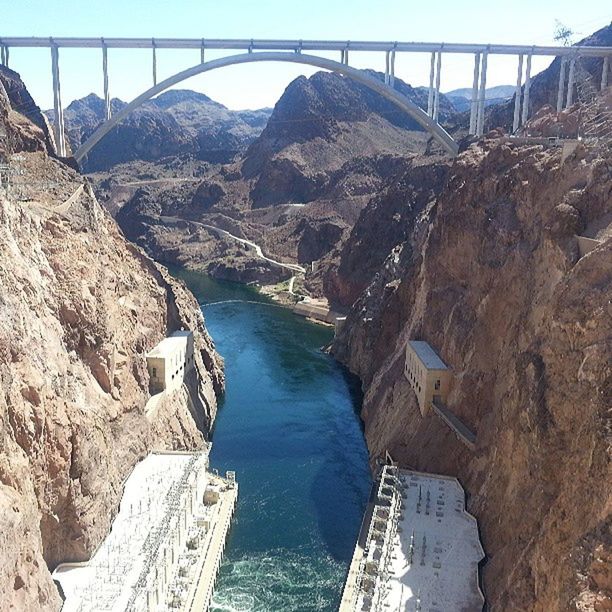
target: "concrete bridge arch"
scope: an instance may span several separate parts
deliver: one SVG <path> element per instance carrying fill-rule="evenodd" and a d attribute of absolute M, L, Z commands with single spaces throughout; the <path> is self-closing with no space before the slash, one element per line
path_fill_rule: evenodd
<path fill-rule="evenodd" d="M 360 70 L 343 63 L 312 55 L 294 52 L 254 52 L 225 57 L 205 62 L 184 70 L 158 83 L 138 96 L 126 106 L 97 128 L 93 134 L 79 147 L 74 156 L 77 162 L 81 162 L 96 144 L 132 111 L 165 90 L 195 75 L 228 66 L 262 61 L 287 62 L 309 65 L 341 74 L 348 77 L 378 93 L 410 116 L 436 139 L 450 155 L 457 155 L 458 145 L 446 131 L 424 111 L 395 89 Z"/>

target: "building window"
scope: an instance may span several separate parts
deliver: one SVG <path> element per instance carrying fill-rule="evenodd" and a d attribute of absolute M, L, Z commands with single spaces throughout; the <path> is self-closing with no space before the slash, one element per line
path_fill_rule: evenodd
<path fill-rule="evenodd" d="M 153 378 L 157 378 L 157 372 L 155 367 L 153 367 L 152 370 L 152 376 Z"/>
<path fill-rule="evenodd" d="M 440 388 L 440 379 L 437 379 L 434 386 L 435 390 L 439 390 Z"/>

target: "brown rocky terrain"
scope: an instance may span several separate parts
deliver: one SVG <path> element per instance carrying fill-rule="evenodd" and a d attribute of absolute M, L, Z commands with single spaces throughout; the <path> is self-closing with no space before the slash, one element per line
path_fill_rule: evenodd
<path fill-rule="evenodd" d="M 83 170 L 90 172 L 106 170 L 118 164 L 133 161 L 155 161 L 178 155 L 188 155 L 192 158 L 217 162 L 228 162 L 239 152 L 243 151 L 263 131 L 271 109 L 232 111 L 203 94 L 188 90 L 169 90 L 142 105 L 117 126 L 92 150 L 83 164 Z M 74 152 L 86 140 L 105 119 L 105 102 L 94 93 L 83 98 L 72 102 L 64 111 L 67 138 L 70 146 Z M 111 102 L 111 109 L 114 114 L 125 107 L 127 103 L 114 98 Z M 54 116 L 54 111 L 45 112 L 51 120 Z"/>
<path fill-rule="evenodd" d="M 330 298 L 345 304 L 359 294 L 333 347 L 334 354 L 362 378 L 365 394 L 362 415 L 372 462 L 389 452 L 403 466 L 457 476 L 467 491 L 469 509 L 478 519 L 487 559 L 482 568 L 485 595 L 490 610 L 612 610 L 611 520 L 612 494 L 610 411 L 612 404 L 612 321 L 610 303 L 612 280 L 612 152 L 609 139 L 585 141 L 566 157 L 560 147 L 513 143 L 495 133 L 472 145 L 450 165 L 420 171 L 437 174 L 438 184 L 427 192 L 409 176 L 403 185 L 391 187 L 364 210 L 340 254 L 341 267 L 326 280 Z M 448 407 L 477 435 L 476 450 L 470 452 L 433 412 L 423 417 L 403 370 L 407 340 L 426 339 L 453 371 Z M 370 248 L 372 226 L 386 251 L 383 264 L 373 271 Z M 599 238 L 600 245 L 580 258 L 576 234 Z M 609 111 L 612 100 L 610 90 L 600 101 Z"/>
<path fill-rule="evenodd" d="M 250 252 L 210 230 L 192 225 L 194 221 L 220 228 L 257 243 L 274 259 L 308 265 L 330 256 L 347 237 L 362 208 L 411 157 L 426 149 L 429 137 L 422 131 L 417 131 L 414 121 L 368 89 L 336 74 L 318 73 L 309 78 L 300 77 L 290 84 L 276 106 L 264 130 L 243 155 L 232 163 L 206 169 L 197 186 L 191 181 L 157 184 L 150 183 L 139 191 L 126 191 L 130 180 L 120 186 L 103 175 L 96 175 L 97 192 L 107 208 L 117 212 L 117 220 L 127 234 L 157 259 L 189 267 L 203 268 L 212 274 L 236 280 L 270 282 L 287 276 L 286 272 L 267 264 Z M 419 105 L 427 105 L 427 94 L 396 79 L 396 88 Z M 452 121 L 453 109 L 449 102 L 441 97 L 441 115 L 445 121 Z M 317 282 L 308 285 L 317 291 Z M 177 223 L 176 218 L 190 223 Z"/>
<path fill-rule="evenodd" d="M 546 106 L 556 108 L 561 59 L 556 57 L 548 68 L 533 77 L 530 87 L 530 117 Z M 585 103 L 591 101 L 600 88 L 602 72 L 603 60 L 599 58 L 579 58 L 576 62 L 576 70 L 573 100 Z M 507 102 L 487 108 L 485 115 L 485 130 L 500 127 L 510 130 L 513 122 L 515 96 L 513 95 Z M 586 46 L 597 46 L 608 47 L 612 46 L 612 23 L 579 41 L 575 45 Z M 469 115 L 466 115 L 463 122 L 465 125 L 469 124 Z M 576 117 L 578 125 L 581 121 L 581 117 Z M 563 95 L 567 95 L 567 86 Z"/>
<path fill-rule="evenodd" d="M 85 560 L 106 534 L 121 495 L 122 485 L 134 464 L 154 448 L 201 448 L 215 416 L 217 395 L 224 386 L 222 364 L 205 329 L 202 314 L 193 296 L 163 269 L 124 239 L 112 218 L 101 208 L 81 175 L 47 153 L 52 149 L 43 130 L 15 109 L 27 94 L 16 73 L 0 68 L 0 256 L 0 514 L 0 610 L 34 611 L 59 609 L 61 600 L 49 573 L 59 562 Z M 150 396 L 145 353 L 170 332 L 183 328 L 193 329 L 196 337 L 196 372 L 182 390 L 162 399 L 154 420 L 145 416 L 145 405 Z"/>

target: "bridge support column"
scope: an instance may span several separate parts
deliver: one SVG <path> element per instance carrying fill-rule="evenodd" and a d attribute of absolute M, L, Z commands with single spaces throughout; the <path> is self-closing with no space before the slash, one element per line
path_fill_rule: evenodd
<path fill-rule="evenodd" d="M 479 95 L 478 100 L 477 123 L 476 134 L 480 137 L 484 131 L 484 116 L 486 92 L 487 62 L 488 64 L 488 51 L 485 49 L 482 59 Z"/>
<path fill-rule="evenodd" d="M 53 93 L 54 101 L 54 130 L 57 154 L 61 157 L 66 157 L 66 150 L 64 128 L 64 121 L 60 87 L 59 60 L 58 46 L 54 44 L 51 48 L 52 70 Z"/>
<path fill-rule="evenodd" d="M 478 103 L 478 89 L 480 65 L 480 53 L 476 53 L 474 56 L 474 65 L 473 80 L 471 101 L 470 118 L 469 134 L 476 134 L 476 127 Z"/>
<path fill-rule="evenodd" d="M 205 42 L 203 38 L 202 40 L 200 50 L 200 63 L 205 63 Z"/>
<path fill-rule="evenodd" d="M 0 48 L 0 63 L 5 66 L 9 68 L 9 47 L 6 45 L 1 45 Z"/>
<path fill-rule="evenodd" d="M 525 83 L 524 93 L 523 97 L 522 120 L 523 125 L 527 122 L 529 115 L 529 99 L 530 93 L 531 75 L 531 71 L 532 55 L 530 52 L 527 56 L 526 66 Z"/>
<path fill-rule="evenodd" d="M 102 50 L 103 68 L 103 87 L 104 91 L 105 111 L 105 120 L 109 120 L 111 117 L 111 107 L 109 91 L 108 64 L 107 47 L 103 42 Z"/>
<path fill-rule="evenodd" d="M 434 98 L 433 119 L 438 122 L 439 108 L 440 84 L 441 72 L 441 53 L 439 50 L 437 57 L 436 72 L 435 93 Z"/>
<path fill-rule="evenodd" d="M 389 83 L 392 88 L 394 88 L 395 76 L 395 54 L 396 54 L 395 50 L 391 50 L 390 71 L 390 81 Z"/>
<path fill-rule="evenodd" d="M 154 39 L 152 39 L 152 70 L 153 86 L 157 85 L 157 70 L 156 51 L 156 47 Z"/>
<path fill-rule="evenodd" d="M 390 81 L 390 51 L 386 51 L 385 56 L 385 76 L 384 81 L 386 85 L 388 85 Z"/>
<path fill-rule="evenodd" d="M 602 90 L 606 88 L 608 84 L 609 62 L 609 56 L 605 56 L 603 60 L 602 73 L 601 84 L 601 88 Z"/>
<path fill-rule="evenodd" d="M 427 114 L 431 117 L 433 116 L 434 86 L 435 63 L 436 59 L 436 52 L 432 52 L 431 56 L 430 67 L 429 91 L 428 98 L 428 103 Z"/>
<path fill-rule="evenodd" d="M 563 97 L 565 84 L 566 62 L 566 58 L 562 56 L 560 66 L 559 81 L 557 97 L 557 103 L 556 107 L 557 113 L 561 111 L 563 107 Z"/>
<path fill-rule="evenodd" d="M 517 80 L 515 92 L 515 100 L 513 122 L 513 126 L 512 130 L 514 134 L 517 131 L 520 124 L 521 96 L 522 98 L 522 82 L 523 60 L 523 56 L 521 53 L 518 57 L 518 63 Z"/>
<path fill-rule="evenodd" d="M 575 78 L 575 58 L 571 58 L 570 63 L 568 81 L 568 87 L 567 92 L 566 103 L 565 108 L 569 108 L 572 104 L 573 100 L 573 94 Z"/>

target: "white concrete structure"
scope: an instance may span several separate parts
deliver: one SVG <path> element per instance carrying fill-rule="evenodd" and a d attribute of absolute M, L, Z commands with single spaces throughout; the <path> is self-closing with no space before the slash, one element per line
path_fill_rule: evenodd
<path fill-rule="evenodd" d="M 439 357 L 426 341 L 408 341 L 406 349 L 405 375 L 416 394 L 422 415 L 428 414 L 434 399 L 442 402 L 446 400 L 450 378 L 450 370 Z"/>
<path fill-rule="evenodd" d="M 450 154 L 456 154 L 459 146 L 438 123 L 432 120 L 438 113 L 442 54 L 474 54 L 476 64 L 472 89 L 472 110 L 470 120 L 470 133 L 483 134 L 487 59 L 489 54 L 527 56 L 527 70 L 523 108 L 521 113 L 521 96 L 517 95 L 515 103 L 515 131 L 519 121 L 525 122 L 529 115 L 529 97 L 531 56 L 555 56 L 563 58 L 559 82 L 558 110 L 561 110 L 565 85 L 565 62 L 570 59 L 570 77 L 566 106 L 571 105 L 574 73 L 572 64 L 584 57 L 602 57 L 601 90 L 607 86 L 612 47 L 577 46 L 565 47 L 528 45 L 402 42 L 398 41 L 209 39 L 154 38 L 0 37 L 0 64 L 9 66 L 10 48 L 51 48 L 56 140 L 58 153 L 66 154 L 59 68 L 59 48 L 102 49 L 102 74 L 107 121 L 75 152 L 76 161 L 81 161 L 91 149 L 119 121 L 110 119 L 108 49 L 152 49 L 152 88 L 137 98 L 120 111 L 121 118 L 148 99 L 180 81 L 205 71 L 240 63 L 258 61 L 288 61 L 312 65 L 344 74 L 377 91 L 410 115 L 436 138 Z M 431 70 L 427 113 L 422 112 L 407 99 L 393 91 L 396 53 L 431 53 Z M 198 51 L 200 64 L 158 83 L 157 54 L 158 49 L 192 49 Z M 385 62 L 385 79 L 380 90 L 375 79 L 360 78 L 359 71 L 349 67 L 349 52 L 384 52 Z M 246 53 L 205 62 L 205 49 L 246 51 Z M 303 52 L 321 52 L 340 51 L 340 63 Z M 522 60 L 519 60 L 517 92 L 522 82 Z"/>
<path fill-rule="evenodd" d="M 391 466 L 384 466 L 375 485 L 376 493 L 368 507 L 343 594 L 339 612 L 360 612 L 384 610 L 408 612 L 480 612 L 484 604 L 484 597 L 479 587 L 478 576 L 478 564 L 485 555 L 480 543 L 476 520 L 465 510 L 463 489 L 457 480 L 449 477 L 404 470 Z"/>
<path fill-rule="evenodd" d="M 152 453 L 135 467 L 126 482 L 119 512 L 113 522 L 111 531 L 88 562 L 61 564 L 53 573 L 54 579 L 60 583 L 65 599 L 62 610 L 69 612 L 133 611 L 190 610 L 196 600 L 198 610 L 207 610 L 237 492 L 234 477 L 225 480 L 207 472 L 209 453 L 205 452 L 182 452 Z M 219 489 L 225 497 L 210 506 L 204 503 L 205 492 L 211 484 Z"/>
<path fill-rule="evenodd" d="M 150 385 L 152 393 L 158 393 L 165 390 L 170 391 L 178 388 L 182 385 L 186 375 L 194 368 L 194 340 L 192 331 L 178 331 L 163 340 L 152 350 L 147 355 L 147 365 L 150 377 Z"/>

